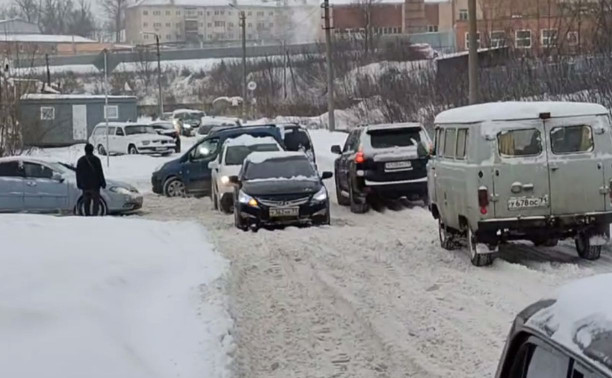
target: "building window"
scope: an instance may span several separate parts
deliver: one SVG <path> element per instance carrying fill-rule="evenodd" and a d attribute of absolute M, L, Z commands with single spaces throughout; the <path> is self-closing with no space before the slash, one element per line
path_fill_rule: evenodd
<path fill-rule="evenodd" d="M 155 23 L 153 24 L 154 28 L 161 28 L 162 24 L 160 23 Z"/>
<path fill-rule="evenodd" d="M 148 23 L 146 22 L 144 22 L 143 25 L 144 28 L 147 28 L 148 27 Z"/>
<path fill-rule="evenodd" d="M 224 9 L 223 11 L 222 9 L 220 12 L 221 15 L 224 15 L 225 13 Z"/>
<path fill-rule="evenodd" d="M 176 23 L 176 28 L 180 29 L 182 27 L 182 23 L 178 22 L 180 23 Z"/>
<path fill-rule="evenodd" d="M 274 16 L 274 12 L 272 11 L 270 11 L 269 14 L 269 16 Z"/>
<path fill-rule="evenodd" d="M 248 39 L 251 40 L 253 39 L 253 35 L 252 34 L 248 34 Z"/>
<path fill-rule="evenodd" d="M 149 38 L 149 34 L 146 34 L 143 36 L 144 40 L 148 40 Z"/>
<path fill-rule="evenodd" d="M 204 23 L 202 22 L 200 22 L 199 25 L 200 27 L 204 27 Z"/>
<path fill-rule="evenodd" d="M 53 107 L 41 107 L 40 110 L 40 119 L 43 120 L 55 120 L 55 108 Z"/>
<path fill-rule="evenodd" d="M 460 9 L 459 12 L 459 20 L 463 21 L 467 21 L 469 18 L 469 14 L 467 9 Z"/>
<path fill-rule="evenodd" d="M 258 17 L 262 17 L 264 16 L 264 12 L 263 11 L 259 11 L 258 13 L 257 11 L 257 15 Z"/>
<path fill-rule="evenodd" d="M 212 39 L 212 35 L 209 34 L 208 37 L 209 41 L 210 40 Z"/>
<path fill-rule="evenodd" d="M 229 39 L 234 39 L 234 34 L 233 33 L 229 33 L 228 36 Z"/>
<path fill-rule="evenodd" d="M 252 11 L 248 11 L 248 15 L 247 13 L 248 16 L 252 16 Z"/>
<path fill-rule="evenodd" d="M 228 22 L 228 27 L 231 28 L 235 27 L 234 26 L 234 25 L 231 21 L 229 24 Z"/>
<path fill-rule="evenodd" d="M 248 28 L 252 28 L 252 23 L 248 23 Z"/>
<path fill-rule="evenodd" d="M 491 34 L 490 38 L 491 42 L 491 48 L 501 48 L 506 46 L 506 40 L 505 31 L 492 31 Z"/>
<path fill-rule="evenodd" d="M 579 33 L 576 31 L 572 31 L 568 32 L 566 37 L 568 45 L 569 46 L 574 47 L 578 45 L 579 43 Z"/>
<path fill-rule="evenodd" d="M 217 10 L 215 10 L 214 13 L 214 15 L 219 15 L 219 11 Z"/>
<path fill-rule="evenodd" d="M 545 29 L 541 30 L 541 43 L 543 47 L 555 47 L 557 44 L 557 30 L 555 29 Z"/>
<path fill-rule="evenodd" d="M 212 23 L 208 23 L 207 25 L 209 28 L 212 27 Z"/>
<path fill-rule="evenodd" d="M 427 27 L 427 31 L 431 33 L 432 32 L 438 32 L 438 25 L 428 25 Z"/>
<path fill-rule="evenodd" d="M 215 25 L 213 26 L 218 27 L 223 27 L 225 26 L 225 22 L 223 21 L 215 21 L 214 23 Z"/>
<path fill-rule="evenodd" d="M 228 15 L 231 16 L 232 15 L 232 11 L 230 11 L 232 10 L 228 11 Z"/>
<path fill-rule="evenodd" d="M 470 46 L 469 37 L 469 32 L 466 32 L 465 35 L 465 49 L 468 50 L 469 50 Z M 481 45 L 480 32 L 477 32 L 476 36 L 477 40 L 477 48 L 480 48 Z"/>
<path fill-rule="evenodd" d="M 165 26 L 169 28 L 170 28 L 172 24 L 170 23 L 166 23 Z"/>
<path fill-rule="evenodd" d="M 171 11 L 168 10 L 165 12 L 166 16 L 170 16 L 171 15 Z"/>
<path fill-rule="evenodd" d="M 207 11 L 207 16 L 210 16 L 210 11 Z"/>
<path fill-rule="evenodd" d="M 105 106 L 105 117 L 109 119 L 118 119 L 119 117 L 119 110 L 117 105 L 107 105 L 109 106 Z"/>
<path fill-rule="evenodd" d="M 273 28 L 274 24 L 273 23 L 269 23 L 269 28 Z"/>
<path fill-rule="evenodd" d="M 179 16 L 181 15 L 181 11 L 176 11 L 176 15 Z"/>
<path fill-rule="evenodd" d="M 166 40 L 171 40 L 172 39 L 170 34 L 166 35 Z"/>
<path fill-rule="evenodd" d="M 515 34 L 515 43 L 517 48 L 528 49 L 532 48 L 532 41 L 531 30 L 518 30 Z"/>
<path fill-rule="evenodd" d="M 155 16 L 159 16 L 161 15 L 161 11 L 153 11 L 153 15 Z"/>
<path fill-rule="evenodd" d="M 203 16 L 203 11 L 198 11 L 198 15 L 201 16 Z"/>

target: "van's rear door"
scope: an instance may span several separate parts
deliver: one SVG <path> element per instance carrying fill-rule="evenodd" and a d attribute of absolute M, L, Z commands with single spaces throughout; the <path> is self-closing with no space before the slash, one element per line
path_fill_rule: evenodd
<path fill-rule="evenodd" d="M 495 218 L 514 218 L 519 217 L 546 216 L 550 215 L 550 192 L 546 142 L 544 126 L 541 120 L 527 120 L 523 121 L 497 123 L 491 126 L 491 130 L 495 130 L 493 135 L 488 135 L 488 139 L 494 140 L 497 158 L 493 169 Z"/>
<path fill-rule="evenodd" d="M 596 212 L 605 211 L 608 193 L 605 179 L 603 154 L 609 154 L 610 134 L 601 135 L 595 135 L 604 130 L 597 117 L 572 117 L 570 118 L 552 118 L 544 121 L 547 136 L 549 140 L 548 147 L 549 169 L 551 192 L 551 210 L 553 215 L 582 214 L 589 212 Z M 606 143 L 602 143 L 605 135 Z M 595 137 L 601 137 L 596 142 Z"/>

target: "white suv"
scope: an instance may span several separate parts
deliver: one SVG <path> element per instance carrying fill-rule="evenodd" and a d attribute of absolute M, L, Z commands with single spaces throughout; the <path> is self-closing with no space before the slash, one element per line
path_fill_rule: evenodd
<path fill-rule="evenodd" d="M 170 137 L 158 134 L 155 129 L 151 125 L 147 125 L 132 123 L 108 123 L 108 129 L 106 123 L 101 123 L 95 127 L 89 139 L 89 141 L 100 155 L 106 155 L 107 151 L 111 154 L 159 154 L 164 156 L 169 155 L 175 151 L 175 141 Z"/>
<path fill-rule="evenodd" d="M 239 174 L 245 159 L 252 152 L 283 151 L 283 149 L 273 137 L 262 137 L 258 138 L 245 134 L 233 139 L 229 139 L 225 142 L 217 159 L 209 164 L 212 173 L 211 186 L 211 195 L 215 210 L 220 210 L 226 213 L 231 213 L 233 210 L 233 199 L 234 187 L 229 181 L 229 177 L 234 176 Z"/>

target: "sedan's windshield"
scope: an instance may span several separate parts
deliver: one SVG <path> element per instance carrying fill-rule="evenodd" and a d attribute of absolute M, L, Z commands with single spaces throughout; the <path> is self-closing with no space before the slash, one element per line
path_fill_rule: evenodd
<path fill-rule="evenodd" d="M 126 135 L 149 134 L 158 134 L 152 126 L 147 126 L 141 125 L 143 126 L 126 126 L 125 129 Z"/>
<path fill-rule="evenodd" d="M 279 148 L 277 144 L 257 144 L 259 145 L 243 146 L 229 146 L 226 153 L 225 158 L 225 165 L 242 165 L 245 159 L 250 153 L 255 152 L 260 152 L 279 151 Z"/>
<path fill-rule="evenodd" d="M 266 160 L 257 164 L 253 163 L 249 164 L 245 174 L 245 180 L 272 179 L 313 178 L 317 176 L 312 165 L 306 157 L 287 157 L 289 158 L 274 159 Z"/>

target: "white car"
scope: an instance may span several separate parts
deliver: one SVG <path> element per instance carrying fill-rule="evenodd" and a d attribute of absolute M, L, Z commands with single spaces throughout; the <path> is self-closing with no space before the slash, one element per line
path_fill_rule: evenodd
<path fill-rule="evenodd" d="M 233 198 L 234 188 L 230 182 L 228 177 L 238 175 L 245 159 L 250 153 L 255 152 L 282 151 L 283 149 L 273 137 L 264 137 L 258 138 L 246 134 L 236 138 L 229 139 L 225 142 L 217 159 L 209 164 L 211 171 L 211 196 L 215 210 L 220 210 L 226 213 L 231 213 L 233 210 Z"/>
<path fill-rule="evenodd" d="M 173 153 L 175 149 L 175 142 L 173 138 L 158 134 L 153 126 L 134 123 L 108 123 L 108 129 L 106 123 L 101 123 L 95 127 L 89 139 L 89 141 L 100 155 L 107 155 L 107 138 L 108 140 L 108 152 L 111 154 L 156 154 L 165 156 Z"/>

